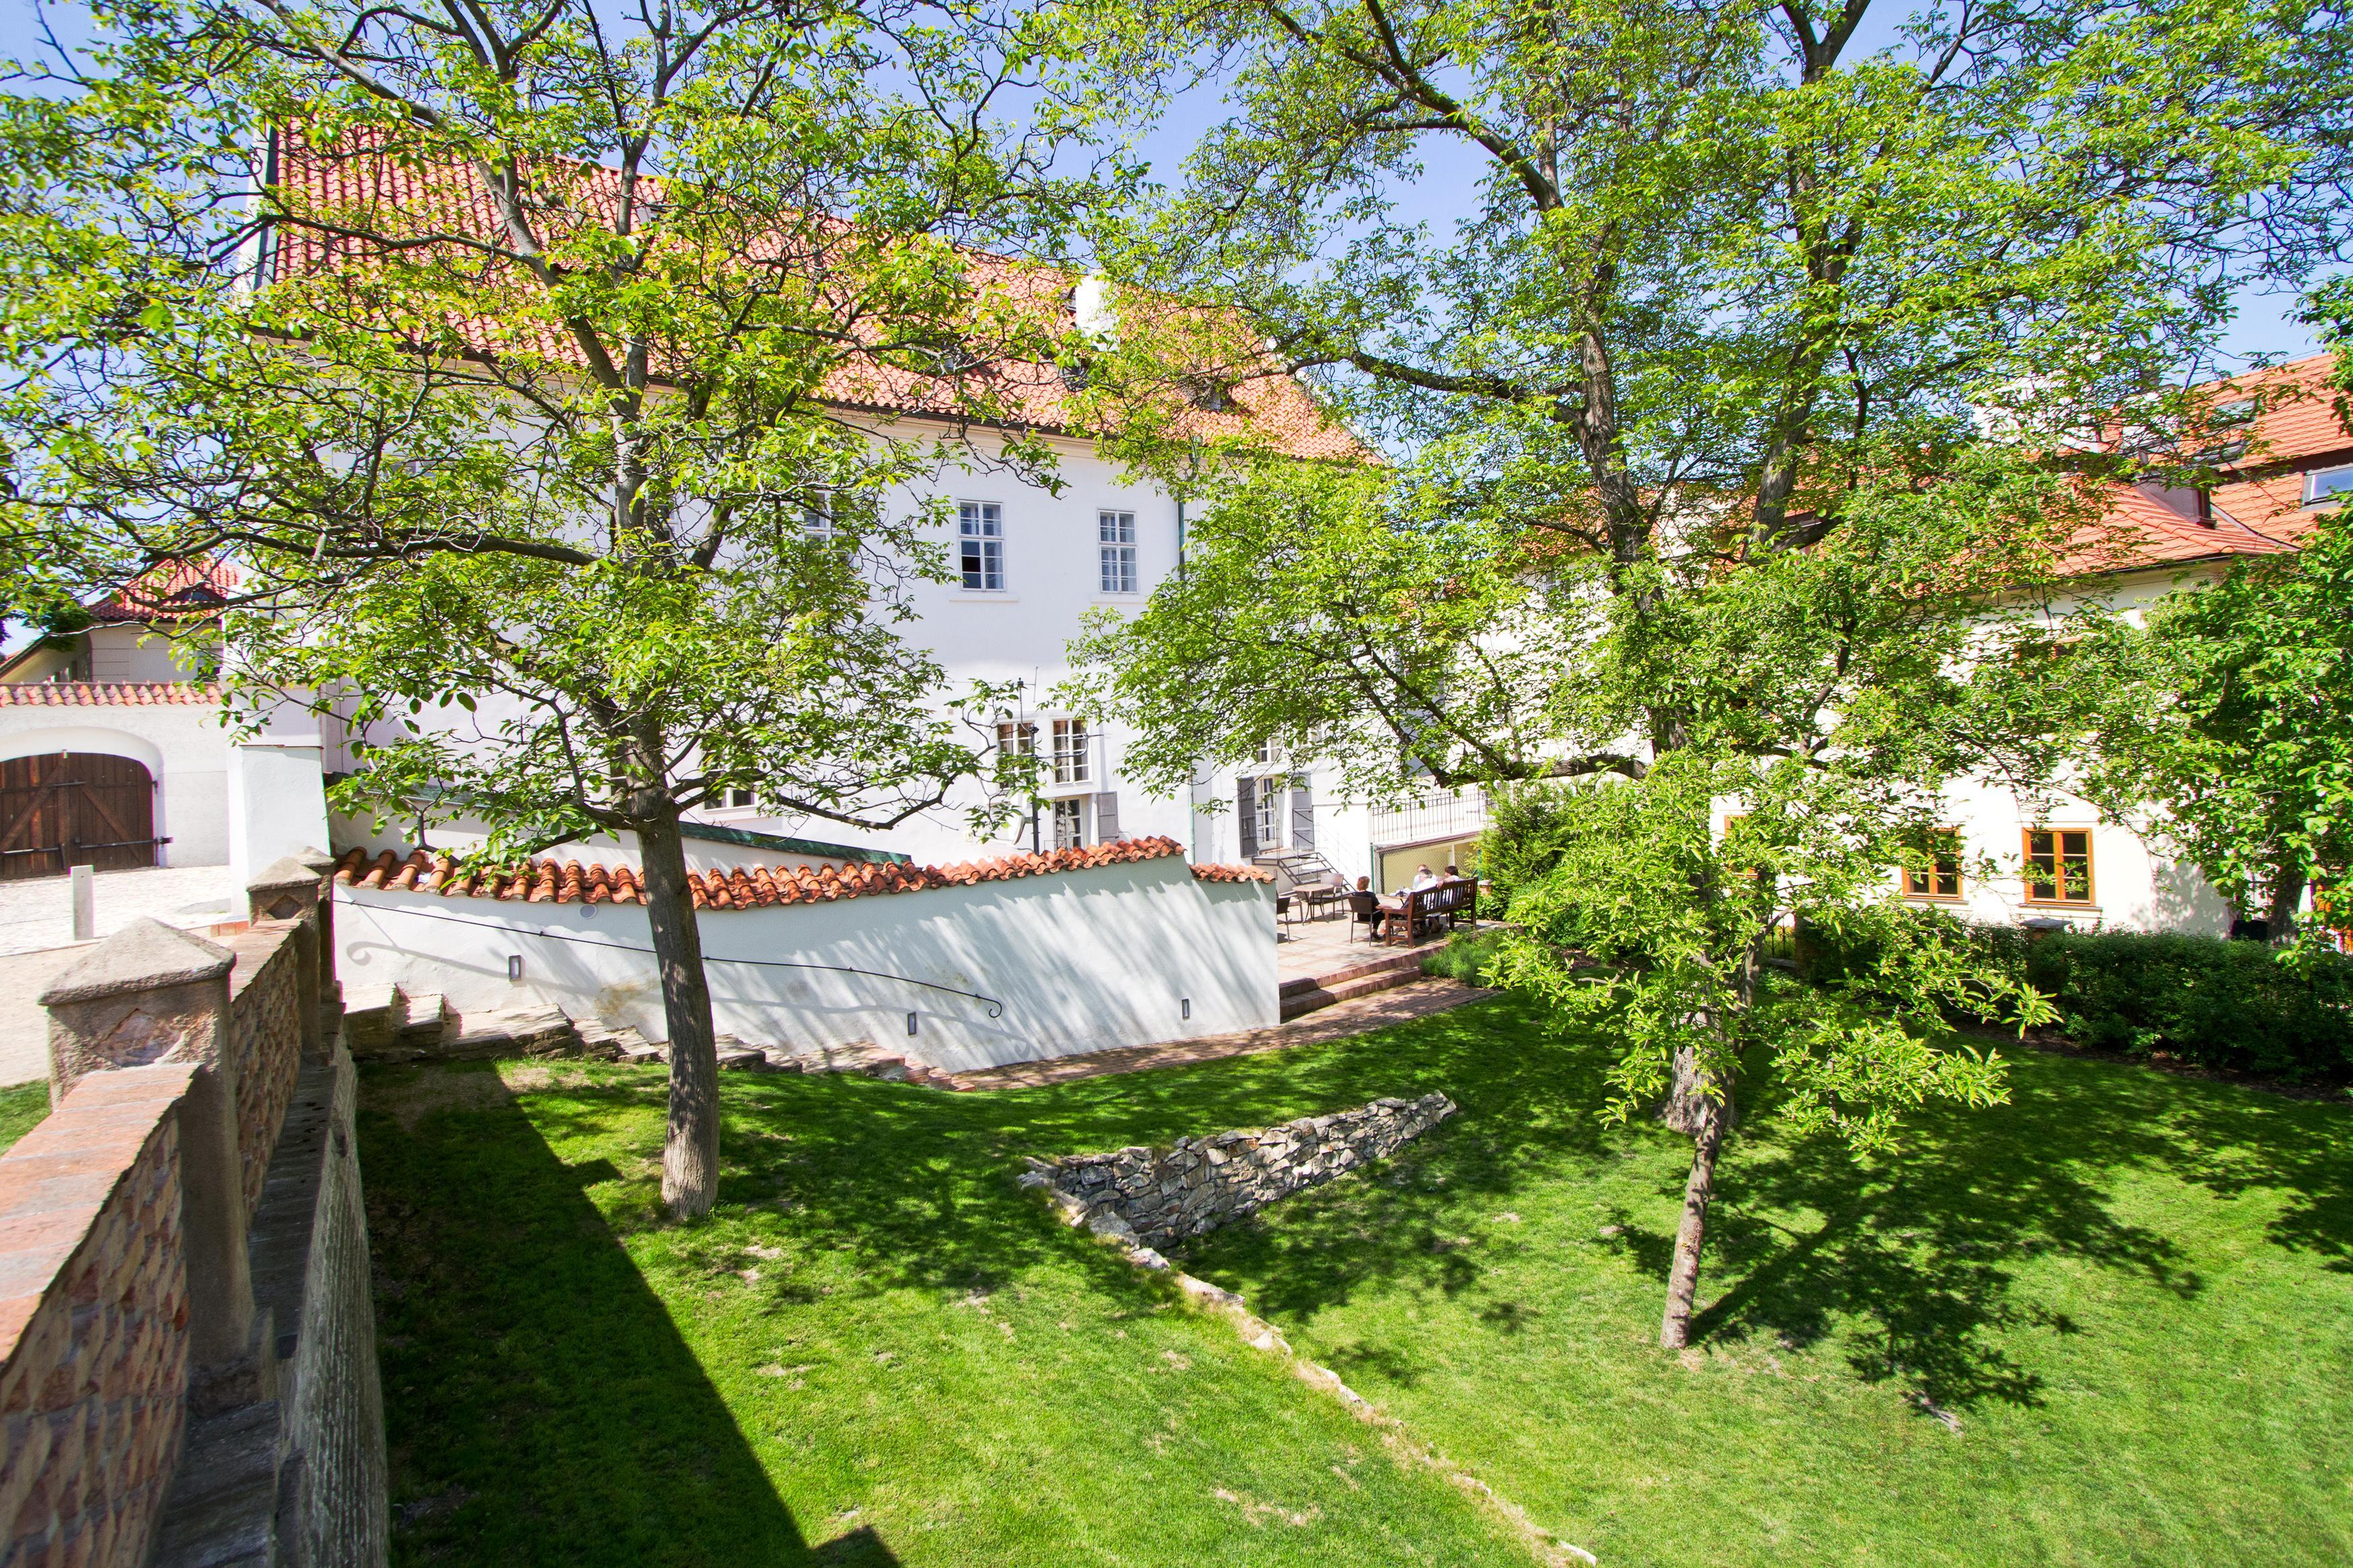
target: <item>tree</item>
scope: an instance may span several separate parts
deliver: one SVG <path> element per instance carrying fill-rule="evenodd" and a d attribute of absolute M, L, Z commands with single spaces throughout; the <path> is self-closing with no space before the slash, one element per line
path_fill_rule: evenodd
<path fill-rule="evenodd" d="M 1060 276 L 987 257 L 966 240 L 1047 246 L 1082 187 L 1048 170 L 1082 105 L 1030 71 L 1031 44 L 1015 20 L 952 0 L 726 0 L 702 7 L 550 0 L 385 8 L 336 0 L 132 0 L 95 9 L 95 43 L 16 71 L 0 148 L 7 163 L 5 436 L 16 456 L 6 520 L 90 583 L 127 579 L 159 561 L 234 556 L 243 578 L 229 620 L 232 686 L 248 704 L 287 695 L 349 719 L 368 742 L 359 771 L 335 790 L 344 809 L 479 814 L 495 825 L 494 857 L 601 829 L 636 834 L 672 1049 L 663 1200 L 682 1216 L 712 1205 L 719 1141 L 712 1018 L 679 829 L 680 813 L 751 788 L 774 810 L 877 827 L 899 822 L 993 764 L 956 721 L 937 665 L 901 638 L 904 582 L 945 572 L 935 510 L 902 492 L 945 463 L 1008 462 L 1049 478 L 1044 447 L 1026 434 L 1052 376 Z M 999 123 L 991 99 L 1025 82 L 1038 109 L 1029 128 Z"/>
<path fill-rule="evenodd" d="M 1124 290 L 1117 336 L 1089 371 L 1117 453 L 1160 474 L 1204 457 L 1156 421 L 1198 391 L 1198 340 L 1224 322 L 1228 373 L 1314 374 L 1386 461 L 1303 472 L 1235 439 L 1215 448 L 1185 572 L 1130 623 L 1093 628 L 1081 694 L 1145 729 L 1128 766 L 1172 785 L 1201 756 L 1232 761 L 1274 737 L 1343 771 L 1362 794 L 1557 780 L 1565 850 L 1512 904 L 1525 925 L 1503 970 L 1574 1015 L 1606 1010 L 1623 1043 L 1617 1115 L 1662 1095 L 1695 1150 L 1661 1342 L 1687 1342 L 1715 1157 L 1745 1081 L 1770 1084 L 1782 1110 L 1876 1149 L 1921 1100 L 1998 1098 L 1999 1062 L 1922 1043 L 1949 1005 L 2029 1022 L 2038 1012 L 1949 930 L 1896 910 L 1892 867 L 1934 856 L 1943 785 L 1974 773 L 2040 787 L 2070 739 L 2075 661 L 2042 658 L 2063 560 L 2098 530 L 2101 484 L 2152 468 L 2173 471 L 2212 412 L 2179 384 L 2210 355 L 2232 288 L 2246 278 L 2302 279 L 2340 239 L 2347 32 L 2330 12 L 2242 0 L 2194 8 L 2037 0 L 1917 12 L 1874 54 L 1857 55 L 1869 5 L 1216 0 L 1181 8 L 1097 0 L 1093 46 L 1151 93 L 1207 63 L 1232 104 L 1152 222 L 1103 242 Z M 1767 934 L 1799 918 L 1826 931 L 1877 927 L 1880 973 L 1809 993 L 1766 963 Z M 1414 222 L 1400 193 L 1431 199 L 1430 158 L 1461 196 L 1446 223 Z"/>
<path fill-rule="evenodd" d="M 2318 519 L 2296 552 L 2237 561 L 2219 582 L 2179 591 L 2150 612 L 2145 631 L 2119 627 L 2110 647 L 2128 673 L 2103 725 L 2096 791 L 2115 815 L 2137 820 L 2142 833 L 2189 858 L 2242 914 L 2259 911 L 2274 942 L 2293 943 L 2304 895 L 2312 889 L 2317 904 L 2353 872 L 2353 520 L 2341 509 Z M 2302 932 L 2317 941 L 2327 921 Z"/>

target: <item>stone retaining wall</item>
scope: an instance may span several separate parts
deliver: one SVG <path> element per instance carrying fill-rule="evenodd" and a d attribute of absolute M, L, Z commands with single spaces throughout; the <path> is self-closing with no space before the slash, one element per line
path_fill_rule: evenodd
<path fill-rule="evenodd" d="M 174 1063 L 88 1075 L 52 1114 L 0 1159 L 0 1563 L 135 1565 L 144 1562 L 180 1450 L 187 1382 L 186 1293 L 176 1111 L 195 1068 Z"/>
<path fill-rule="evenodd" d="M 300 965 L 305 959 L 292 927 L 279 925 L 248 929 L 223 942 L 236 956 L 230 976 L 232 1046 L 237 1085 L 238 1152 L 244 1196 L 248 1215 L 259 1200 L 263 1184 L 294 1087 L 301 1056 Z"/>
<path fill-rule="evenodd" d="M 286 860 L 252 885 L 255 926 L 227 948 L 151 921 L 135 921 L 69 965 L 41 996 L 49 1013 L 53 1111 L 0 1161 L 0 1567 L 207 1568 L 261 1562 L 294 1568 L 381 1568 L 386 1550 L 385 1468 L 362 1200 L 353 1131 L 353 1065 L 327 1024 L 337 1012 L 313 870 Z"/>
<path fill-rule="evenodd" d="M 1446 1095 L 1434 1092 L 1413 1101 L 1385 1098 L 1351 1110 L 1303 1119 L 1268 1129 L 1229 1131 L 1204 1138 L 1183 1138 L 1166 1150 L 1134 1146 L 1112 1152 L 1031 1162 L 1023 1184 L 1044 1187 L 1072 1225 L 1084 1223 L 1098 1233 L 1155 1248 L 1200 1236 L 1292 1193 L 1323 1183 L 1368 1162 L 1387 1157 L 1458 1110 Z"/>

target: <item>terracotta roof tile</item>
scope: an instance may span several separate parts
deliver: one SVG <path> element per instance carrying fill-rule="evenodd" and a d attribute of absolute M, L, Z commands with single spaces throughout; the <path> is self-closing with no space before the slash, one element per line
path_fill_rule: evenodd
<path fill-rule="evenodd" d="M 2060 565 L 2070 575 L 2116 572 L 2290 552 L 2296 548 L 2292 536 L 2284 538 L 2251 527 L 2221 505 L 2219 492 L 2211 525 L 2189 518 L 2135 487 L 2113 486 L 2108 510 L 2099 521 L 2078 531 Z"/>
<path fill-rule="evenodd" d="M 27 681 L 0 684 L 0 707 L 207 706 L 218 702 L 220 690 L 216 684 L 187 681 L 156 682 L 104 682 Z"/>
<path fill-rule="evenodd" d="M 427 166 L 396 159 L 357 140 L 322 152 L 290 136 L 280 156 L 280 194 L 292 212 L 366 213 L 387 232 L 417 231 L 422 222 L 497 235 L 503 226 L 471 165 Z M 1242 376 L 1229 391 L 1232 411 L 1187 410 L 1187 426 L 1209 439 L 1251 432 L 1294 458 L 1360 459 L 1368 456 L 1351 433 L 1328 416 L 1299 380 L 1271 365 L 1262 373 Z M 957 399 L 934 378 L 878 358 L 835 370 L 820 390 L 837 406 L 915 416 L 955 416 Z M 1078 279 L 1066 270 L 957 247 L 974 287 L 1057 331 L 1069 320 L 1064 298 Z M 578 361 L 577 347 L 543 312 L 528 310 L 475 315 L 448 323 L 474 353 L 516 353 L 565 363 Z M 1007 360 L 987 371 L 1019 420 L 1038 427 L 1080 434 L 1070 416 L 1061 369 L 1051 363 Z M 279 279 L 317 277 L 354 264 L 365 243 L 289 226 L 273 254 Z M 608 167 L 583 163 L 564 195 L 567 205 L 610 223 L 618 206 L 619 175 Z M 487 301 L 496 290 L 495 268 L 470 257 L 453 262 L 482 276 L 481 295 Z"/>
<path fill-rule="evenodd" d="M 1197 879 L 1214 882 L 1271 882 L 1274 875 L 1265 868 L 1253 866 L 1229 864 L 1193 865 L 1190 871 Z"/>
<path fill-rule="evenodd" d="M 178 561 L 161 563 L 90 606 L 91 614 L 100 621 L 204 618 L 216 615 L 236 591 L 241 579 L 235 568 L 221 561 Z"/>
<path fill-rule="evenodd" d="M 1171 838 L 1157 836 L 1037 855 L 1020 854 L 943 867 L 859 862 L 841 867 L 732 867 L 689 873 L 696 909 L 725 910 L 807 903 L 1006 880 L 1181 856 L 1183 848 Z M 351 886 L 433 894 L 562 904 L 643 903 L 640 873 L 631 867 L 538 858 L 513 868 L 480 868 L 461 864 L 447 853 L 382 851 L 373 858 L 356 847 L 339 858 L 334 880 Z M 1269 880 L 1271 874 L 1252 867 L 1203 866 L 1191 868 L 1196 878 L 1215 881 Z"/>

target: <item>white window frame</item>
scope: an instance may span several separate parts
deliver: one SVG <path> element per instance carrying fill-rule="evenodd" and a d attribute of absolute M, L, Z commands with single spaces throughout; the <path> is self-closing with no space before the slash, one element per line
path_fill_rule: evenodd
<path fill-rule="evenodd" d="M 2337 465 L 2329 468 L 2309 470 L 2304 476 L 2304 497 L 2302 505 L 2308 508 L 2334 502 L 2341 499 L 2353 503 L 2353 465 Z M 2329 478 L 2340 478 L 2340 484 L 2324 490 L 2319 482 Z"/>
<path fill-rule="evenodd" d="M 1098 511 L 1099 574 L 1100 591 L 1104 595 L 1133 595 L 1140 593 L 1135 515 L 1133 511 L 1104 509 Z"/>
<path fill-rule="evenodd" d="M 1051 722 L 1052 781 L 1057 785 L 1087 784 L 1091 781 L 1090 749 L 1091 733 L 1085 719 L 1056 719 Z"/>
<path fill-rule="evenodd" d="M 1289 775 L 1269 775 L 1257 780 L 1253 804 L 1258 845 L 1261 853 L 1284 847 L 1288 841 L 1283 830 L 1286 816 L 1284 809 L 1289 791 Z"/>
<path fill-rule="evenodd" d="M 802 502 L 802 521 L 805 537 L 813 542 L 825 543 L 833 541 L 836 531 L 832 495 L 828 491 L 812 489 L 804 495 Z"/>
<path fill-rule="evenodd" d="M 1051 803 L 1051 847 L 1057 849 L 1086 847 L 1087 796 L 1081 795 L 1054 799 Z"/>
<path fill-rule="evenodd" d="M 959 501 L 958 506 L 958 559 L 963 592 L 1000 594 L 1006 592 L 1002 503 L 985 501 Z"/>

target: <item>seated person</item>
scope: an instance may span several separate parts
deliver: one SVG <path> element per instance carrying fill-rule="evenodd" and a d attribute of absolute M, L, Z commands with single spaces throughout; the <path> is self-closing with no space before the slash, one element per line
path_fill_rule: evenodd
<path fill-rule="evenodd" d="M 1368 877 L 1360 877 L 1356 880 L 1355 891 L 1365 896 L 1370 900 L 1368 917 L 1371 936 L 1378 940 L 1390 911 L 1377 896 L 1372 895 Z"/>
<path fill-rule="evenodd" d="M 1440 879 L 1425 862 L 1419 866 L 1409 887 L 1410 891 L 1419 891 L 1437 885 Z"/>
<path fill-rule="evenodd" d="M 1462 880 L 1461 873 L 1454 863 L 1450 863 L 1444 868 L 1443 879 L 1449 881 Z"/>

